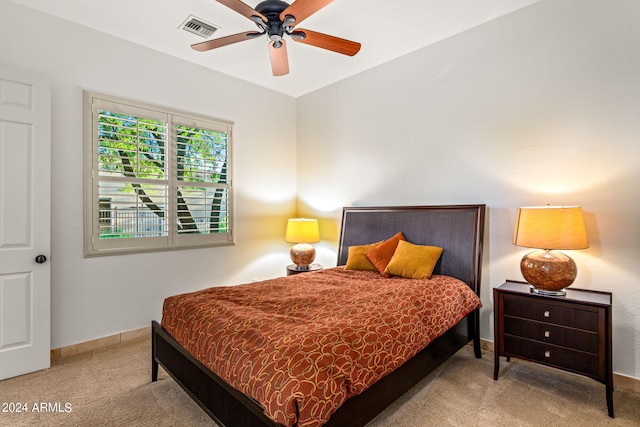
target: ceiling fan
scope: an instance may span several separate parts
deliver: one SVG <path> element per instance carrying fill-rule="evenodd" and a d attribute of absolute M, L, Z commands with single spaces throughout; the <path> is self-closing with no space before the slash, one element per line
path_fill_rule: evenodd
<path fill-rule="evenodd" d="M 355 55 L 360 50 L 361 44 L 356 42 L 325 34 L 305 29 L 294 29 L 295 26 L 333 1 L 334 0 L 296 0 L 290 5 L 284 1 L 276 0 L 265 0 L 258 4 L 254 9 L 239 0 L 216 0 L 224 5 L 253 21 L 258 27 L 260 31 L 249 31 L 194 44 L 190 47 L 198 51 L 206 51 L 242 41 L 254 39 L 266 34 L 269 39 L 269 47 L 273 76 L 281 76 L 289 73 L 289 67 L 286 47 L 285 34 L 295 41 L 351 56 Z"/>

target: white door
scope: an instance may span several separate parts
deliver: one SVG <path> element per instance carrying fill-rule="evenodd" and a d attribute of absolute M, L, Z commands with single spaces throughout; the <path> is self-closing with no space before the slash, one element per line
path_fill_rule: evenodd
<path fill-rule="evenodd" d="M 0 380 L 50 367 L 50 212 L 50 101 L 51 84 L 46 76 L 14 68 L 0 63 Z"/>

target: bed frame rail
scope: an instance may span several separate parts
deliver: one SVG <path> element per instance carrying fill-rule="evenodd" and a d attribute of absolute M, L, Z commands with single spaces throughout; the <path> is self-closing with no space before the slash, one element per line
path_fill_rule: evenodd
<path fill-rule="evenodd" d="M 267 417 L 256 403 L 245 395 L 230 386 L 189 353 L 156 321 L 152 321 L 152 381 L 158 381 L 158 365 L 162 366 L 165 370 L 190 396 L 197 403 L 221 426 L 263 427 L 268 426 L 275 427 L 280 426 Z"/>

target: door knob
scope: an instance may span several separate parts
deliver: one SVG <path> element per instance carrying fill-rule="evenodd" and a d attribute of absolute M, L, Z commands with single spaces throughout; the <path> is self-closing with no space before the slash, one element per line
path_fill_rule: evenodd
<path fill-rule="evenodd" d="M 35 262 L 40 264 L 45 263 L 47 259 L 45 255 L 39 255 L 35 257 Z"/>

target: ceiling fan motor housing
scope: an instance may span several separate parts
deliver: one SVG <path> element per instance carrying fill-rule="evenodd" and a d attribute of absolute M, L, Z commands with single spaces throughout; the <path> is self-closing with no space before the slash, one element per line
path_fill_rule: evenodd
<path fill-rule="evenodd" d="M 270 14 L 277 17 L 290 5 L 284 1 L 278 0 L 265 0 L 258 4 L 254 9 L 259 12 L 271 20 Z"/>
<path fill-rule="evenodd" d="M 277 0 L 266 0 L 256 5 L 255 10 L 265 16 L 268 20 L 267 24 L 259 23 L 256 24 L 268 33 L 269 38 L 277 44 L 275 47 L 280 47 L 282 38 L 285 32 L 285 27 L 280 19 L 280 14 L 289 7 L 289 4 L 283 1 Z"/>

